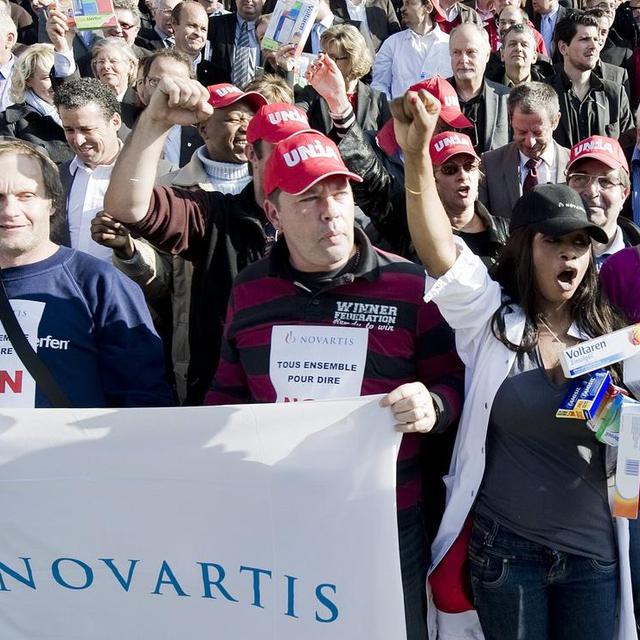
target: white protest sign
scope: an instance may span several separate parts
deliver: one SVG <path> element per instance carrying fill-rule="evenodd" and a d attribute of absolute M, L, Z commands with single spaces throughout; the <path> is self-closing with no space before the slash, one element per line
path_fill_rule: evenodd
<path fill-rule="evenodd" d="M 0 323 L 0 408 L 33 408 L 35 404 L 35 396 L 36 386 L 35 381 L 15 352 L 2 323 Z M 45 306 L 43 302 L 24 300 L 11 300 L 10 303 L 17 320 L 33 349 L 37 351 L 38 329 Z"/>
<path fill-rule="evenodd" d="M 360 395 L 367 355 L 368 337 L 368 330 L 363 328 L 338 326 L 294 325 L 281 325 L 272 327 L 270 358 L 270 379 L 276 391 L 278 402 L 352 397 Z"/>
<path fill-rule="evenodd" d="M 10 410 L 0 413 L 0 637 L 12 640 L 191 640 L 197 638 L 293 640 L 405 640 L 395 503 L 395 462 L 401 435 L 394 431 L 391 412 L 378 407 L 379 397 L 329 402 L 165 409 L 86 410 Z"/>

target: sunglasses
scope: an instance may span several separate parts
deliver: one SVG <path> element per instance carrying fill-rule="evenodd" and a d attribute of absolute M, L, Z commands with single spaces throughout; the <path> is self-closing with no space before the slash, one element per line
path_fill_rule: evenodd
<path fill-rule="evenodd" d="M 463 169 L 467 173 L 471 173 L 474 171 L 478 170 L 480 165 L 478 161 L 474 160 L 469 160 L 460 164 L 453 162 L 447 162 L 443 164 L 439 167 L 439 172 L 446 176 L 452 176 L 456 175 L 459 171 Z"/>

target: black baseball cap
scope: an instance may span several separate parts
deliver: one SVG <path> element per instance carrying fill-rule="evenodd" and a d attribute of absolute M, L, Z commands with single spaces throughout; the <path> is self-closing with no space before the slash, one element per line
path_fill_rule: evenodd
<path fill-rule="evenodd" d="M 576 191 L 564 184 L 542 184 L 534 187 L 524 194 L 515 204 L 510 223 L 510 232 L 522 227 L 527 227 L 550 236 L 561 236 L 579 230 L 584 230 L 596 241 L 604 244 L 608 243 L 609 239 L 604 229 L 590 222 L 583 200 Z"/>

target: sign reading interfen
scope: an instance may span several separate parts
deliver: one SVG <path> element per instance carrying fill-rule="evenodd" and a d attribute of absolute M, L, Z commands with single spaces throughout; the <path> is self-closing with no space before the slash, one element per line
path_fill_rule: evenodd
<path fill-rule="evenodd" d="M 395 511 L 395 462 L 400 435 L 393 431 L 391 413 L 378 408 L 378 397 L 326 402 L 205 408 L 104 410 L 4 410 L 0 416 L 0 638 L 39 640 L 186 639 L 195 638 L 297 640 L 405 639 Z"/>

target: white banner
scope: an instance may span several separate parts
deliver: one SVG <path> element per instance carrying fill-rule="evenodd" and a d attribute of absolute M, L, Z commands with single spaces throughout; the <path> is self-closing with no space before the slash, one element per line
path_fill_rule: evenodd
<path fill-rule="evenodd" d="M 0 637 L 9 640 L 190 640 L 195 638 L 297 640 L 405 640 L 395 507 L 395 462 L 401 435 L 394 432 L 390 411 L 378 408 L 378 397 L 340 401 L 210 408 L 100 410 L 3 410 L 0 416 Z"/>

